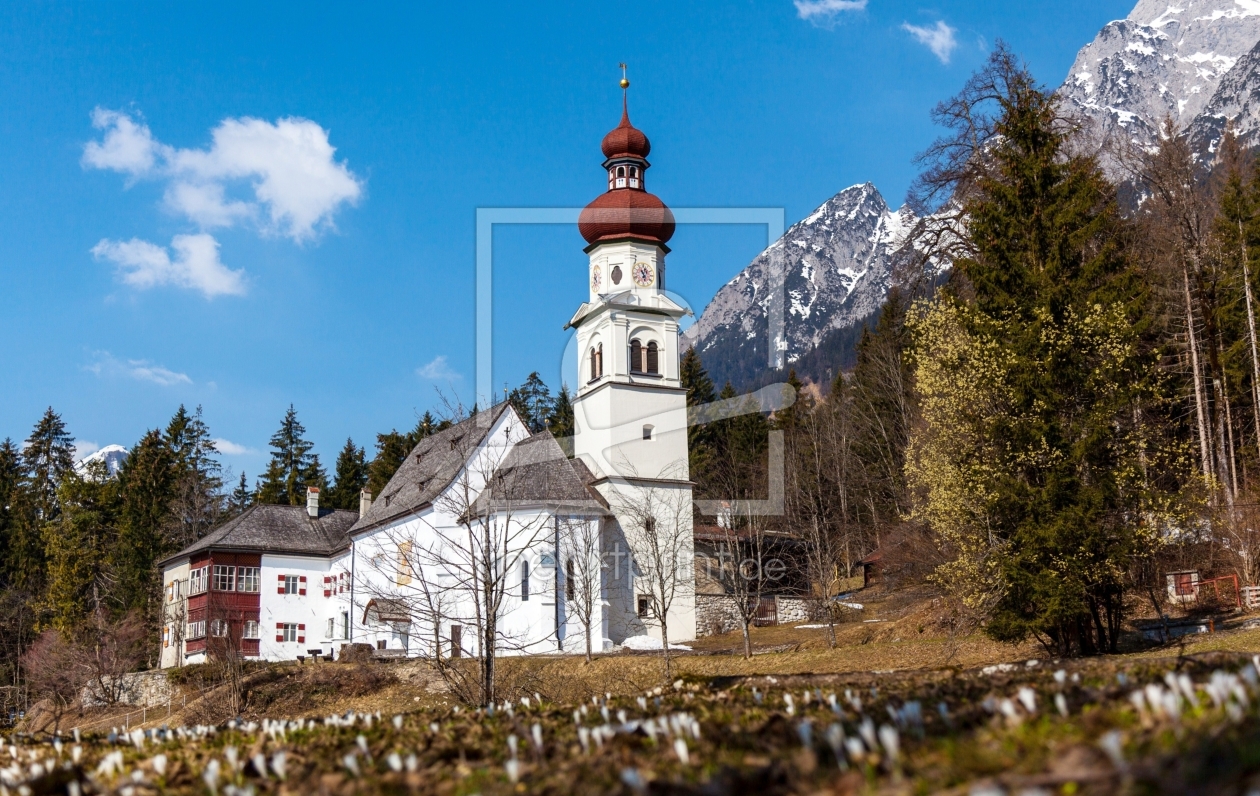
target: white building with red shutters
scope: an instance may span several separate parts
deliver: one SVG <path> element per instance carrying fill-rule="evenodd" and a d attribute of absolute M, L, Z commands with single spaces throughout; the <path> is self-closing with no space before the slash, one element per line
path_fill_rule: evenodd
<path fill-rule="evenodd" d="M 631 124 L 624 103 L 621 122 L 602 141 L 607 188 L 583 210 L 578 224 L 588 258 L 588 298 L 567 323 L 576 333 L 581 381 L 575 396 L 574 456 L 569 459 L 549 432 L 532 434 L 507 402 L 492 407 L 418 443 L 379 496 L 364 495 L 359 512 L 322 509 L 314 489 L 306 506 L 255 505 L 160 564 L 165 591 L 161 665 L 167 667 L 199 662 L 221 649 L 270 661 L 337 652 L 347 643 L 365 643 L 384 655 L 478 654 L 479 637 L 466 630 L 480 613 L 454 588 L 472 569 L 461 565 L 476 554 L 462 547 L 469 514 L 479 512 L 487 529 L 509 529 L 494 564 L 510 584 L 502 600 L 499 640 L 504 654 L 581 650 L 586 636 L 576 618 L 568 576 L 575 564 L 559 529 L 589 529 L 599 541 L 594 570 L 603 572 L 593 623 L 593 648 L 604 651 L 632 636 L 660 636 L 643 531 L 669 527 L 691 545 L 691 486 L 688 469 L 686 393 L 679 378 L 678 322 L 687 311 L 665 291 L 666 258 L 676 222 L 663 202 L 645 189 L 649 139 Z M 689 551 L 679 563 L 667 613 L 670 642 L 691 640 L 696 634 L 694 586 Z M 671 516 L 656 515 L 673 505 Z"/>

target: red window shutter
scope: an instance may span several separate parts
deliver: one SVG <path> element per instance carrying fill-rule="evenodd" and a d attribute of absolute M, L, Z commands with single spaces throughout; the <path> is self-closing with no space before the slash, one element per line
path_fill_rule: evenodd
<path fill-rule="evenodd" d="M 278 584 L 278 594 L 285 594 L 285 575 L 281 574 L 278 577 L 279 586 Z"/>
<path fill-rule="evenodd" d="M 284 640 L 283 634 L 282 632 L 278 632 L 276 636 L 276 641 L 279 642 L 283 642 Z"/>
<path fill-rule="evenodd" d="M 304 596 L 306 595 L 306 584 L 307 580 L 306 576 L 299 576 L 299 595 Z"/>
<path fill-rule="evenodd" d="M 323 585 L 324 597 L 327 598 L 331 596 L 331 580 L 330 576 L 325 575 L 323 579 Z"/>
<path fill-rule="evenodd" d="M 305 624 L 298 624 L 298 637 L 297 641 L 300 643 L 305 643 L 305 638 L 304 634 L 305 630 Z"/>

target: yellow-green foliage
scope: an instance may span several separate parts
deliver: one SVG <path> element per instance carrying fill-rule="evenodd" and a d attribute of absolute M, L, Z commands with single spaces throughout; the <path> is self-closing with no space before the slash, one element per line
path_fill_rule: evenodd
<path fill-rule="evenodd" d="M 1005 457 L 993 442 L 992 424 L 1009 410 L 1009 387 L 1004 383 L 1011 356 L 991 337 L 969 332 L 963 318 L 976 313 L 950 297 L 944 296 L 937 301 L 917 302 L 907 319 L 914 343 L 911 356 L 923 421 L 912 432 L 907 452 L 906 480 L 916 498 L 911 517 L 932 528 L 950 559 L 935 572 L 934 580 L 973 609 L 984 609 L 1000 596 L 1002 587 L 996 555 L 1002 542 L 994 535 L 988 512 L 996 494 L 992 487 Z"/>

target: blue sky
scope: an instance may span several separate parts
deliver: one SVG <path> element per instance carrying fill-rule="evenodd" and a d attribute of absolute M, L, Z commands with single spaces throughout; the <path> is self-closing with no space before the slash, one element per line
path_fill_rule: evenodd
<path fill-rule="evenodd" d="M 650 188 L 673 207 L 783 207 L 790 224 L 848 185 L 871 180 L 895 207 L 915 174 L 912 158 L 936 136 L 928 111 L 959 88 L 996 39 L 1006 39 L 1047 85 L 1061 83 L 1076 53 L 1107 21 L 1127 15 L 1132 0 L 913 3 L 896 0 L 760 0 L 718 3 L 385 4 L 253 3 L 10 3 L 0 13 L 0 437 L 24 438 L 44 408 L 52 404 L 83 443 L 130 445 L 148 428 L 163 424 L 180 403 L 202 406 L 228 466 L 253 478 L 265 465 L 267 440 L 292 402 L 328 466 L 348 435 L 370 448 L 376 432 L 413 425 L 418 413 L 441 404 L 435 388 L 472 402 L 475 221 L 477 207 L 581 207 L 603 189 L 598 142 L 620 117 L 619 60 L 630 63 L 632 120 L 653 140 Z M 494 382 L 514 385 L 535 369 L 555 388 L 563 378 L 564 323 L 586 294 L 583 244 L 574 227 L 501 229 L 495 236 Z M 765 245 L 765 231 L 751 227 L 689 227 L 671 241 L 670 283 L 697 311 Z"/>

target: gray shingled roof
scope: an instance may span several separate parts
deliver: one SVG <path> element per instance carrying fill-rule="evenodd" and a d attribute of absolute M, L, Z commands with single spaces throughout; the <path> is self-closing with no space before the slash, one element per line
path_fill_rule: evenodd
<path fill-rule="evenodd" d="M 374 495 L 371 508 L 351 529 L 351 533 L 374 527 L 411 514 L 432 503 L 454 479 L 463 465 L 466 457 L 486 436 L 510 405 L 503 402 L 466 419 L 455 425 L 420 441 L 392 477 L 380 495 Z"/>
<path fill-rule="evenodd" d="M 309 518 L 306 506 L 292 506 L 257 504 L 212 530 L 208 535 L 160 563 L 164 564 L 206 550 L 230 550 L 320 556 L 330 555 L 348 545 L 348 531 L 358 518 L 357 512 L 340 510 L 320 509 L 318 518 Z"/>
<path fill-rule="evenodd" d="M 505 509 L 530 505 L 543 505 L 575 511 L 606 513 L 607 504 L 589 484 L 594 480 L 588 468 L 579 460 L 569 460 L 552 434 L 544 429 L 514 446 L 497 470 L 495 483 L 479 497 L 475 505 L 476 510 L 483 511 L 489 506 Z"/>

